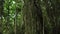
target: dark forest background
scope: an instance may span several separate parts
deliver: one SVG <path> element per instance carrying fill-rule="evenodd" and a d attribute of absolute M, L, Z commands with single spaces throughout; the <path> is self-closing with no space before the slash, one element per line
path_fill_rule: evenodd
<path fill-rule="evenodd" d="M 60 34 L 60 0 L 0 0 L 0 34 Z"/>

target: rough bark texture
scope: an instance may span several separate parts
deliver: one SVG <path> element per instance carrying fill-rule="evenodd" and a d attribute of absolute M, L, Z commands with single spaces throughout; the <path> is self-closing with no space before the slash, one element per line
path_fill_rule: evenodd
<path fill-rule="evenodd" d="M 43 34 L 42 29 L 43 29 L 42 25 L 43 27 L 43 22 L 42 13 L 40 5 L 40 0 L 24 0 L 25 5 L 24 6 L 24 17 L 25 29 L 25 34 Z"/>

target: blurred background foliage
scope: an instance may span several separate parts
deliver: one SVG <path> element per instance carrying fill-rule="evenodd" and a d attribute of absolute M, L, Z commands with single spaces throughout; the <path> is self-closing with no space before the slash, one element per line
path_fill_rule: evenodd
<path fill-rule="evenodd" d="M 0 34 L 60 34 L 60 0 L 0 0 Z"/>
<path fill-rule="evenodd" d="M 23 23 L 23 17 L 22 10 L 23 4 L 23 0 L 3 0 L 3 8 L 2 15 L 0 19 L 1 19 L 2 25 L 1 30 L 2 28 L 1 33 L 4 34 L 14 34 L 16 29 L 18 30 L 16 31 L 20 33 L 21 31 L 21 27 Z M 15 29 L 15 27 L 16 27 L 16 28 Z"/>

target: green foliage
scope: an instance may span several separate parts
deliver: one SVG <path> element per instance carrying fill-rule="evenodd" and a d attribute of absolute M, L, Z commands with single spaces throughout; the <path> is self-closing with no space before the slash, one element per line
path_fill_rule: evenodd
<path fill-rule="evenodd" d="M 28 32 L 29 34 L 32 34 L 33 33 L 36 34 L 36 30 L 38 30 L 39 28 L 41 29 L 41 28 L 44 28 L 45 30 L 44 30 L 44 33 L 45 33 L 45 30 L 45 29 L 47 34 L 51 34 L 51 33 L 54 34 L 52 31 L 54 31 L 54 29 L 57 31 L 60 30 L 59 27 L 60 27 L 60 15 L 59 14 L 60 14 L 60 0 L 24 0 L 26 4 L 25 5 L 24 4 L 23 0 L 4 0 L 3 2 L 1 2 L 2 0 L 0 2 L 0 4 L 1 6 L 0 6 L 0 21 L 1 23 L 0 23 L 0 33 L 2 31 L 2 34 L 16 34 L 17 31 L 17 34 L 23 34 L 24 31 L 24 27 L 25 27 L 26 30 L 26 33 Z M 44 26 L 41 26 L 41 28 L 40 28 L 40 25 L 43 25 L 39 23 L 38 23 L 40 20 L 39 18 L 36 17 L 43 16 L 43 19 L 41 19 L 41 21 L 43 21 L 44 24 L 43 24 Z M 42 10 L 42 15 L 38 15 L 38 11 Z M 29 22 L 24 24 L 24 22 L 23 22 L 23 18 L 25 18 L 26 20 L 24 21 Z M 1 7 L 3 7 L 3 10 L 1 10 L 2 9 Z M 23 10 L 23 6 L 24 6 L 24 10 Z M 24 12 L 25 15 L 23 15 Z M 36 25 L 38 28 L 36 28 Z M 3 5 L 1 3 L 3 3 Z M 42 34 L 42 31 L 41 31 Z M 42 8 L 40 9 L 40 8 Z M 37 10 L 35 11 L 35 10 Z M 23 11 L 25 11 L 23 12 Z M 26 16 L 26 15 L 28 15 Z M 25 16 L 23 17 L 23 16 Z M 26 25 L 24 26 L 24 25 Z M 32 32 L 30 33 L 30 32 Z M 35 6 L 36 5 L 36 6 Z M 26 14 L 25 14 L 26 13 Z M 38 16 L 37 15 L 38 15 Z M 39 19 L 39 20 L 38 20 Z M 40 32 L 40 31 L 39 32 Z M 58 32 L 57 33 L 58 33 Z"/>
<path fill-rule="evenodd" d="M 21 25 L 23 22 L 22 18 L 23 18 L 22 14 L 23 15 L 22 13 L 23 3 L 21 0 L 15 1 L 17 0 L 4 0 L 4 6 L 3 4 L 4 9 L 3 10 L 2 23 L 3 29 L 2 27 L 3 31 L 3 34 L 13 34 L 14 32 L 15 27 L 15 23 L 14 19 L 16 18 L 16 24 L 17 28 L 22 28 L 20 27 L 23 25 Z M 20 29 L 20 30 L 21 30 L 22 29 Z"/>

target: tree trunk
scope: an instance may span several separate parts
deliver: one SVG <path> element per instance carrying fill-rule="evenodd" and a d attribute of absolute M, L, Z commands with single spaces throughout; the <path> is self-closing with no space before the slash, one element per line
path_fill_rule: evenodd
<path fill-rule="evenodd" d="M 24 15 L 23 14 L 24 18 L 25 28 L 25 34 L 43 34 L 43 20 L 42 13 L 40 5 L 40 0 L 24 0 L 24 4 L 25 2 L 23 11 Z"/>

